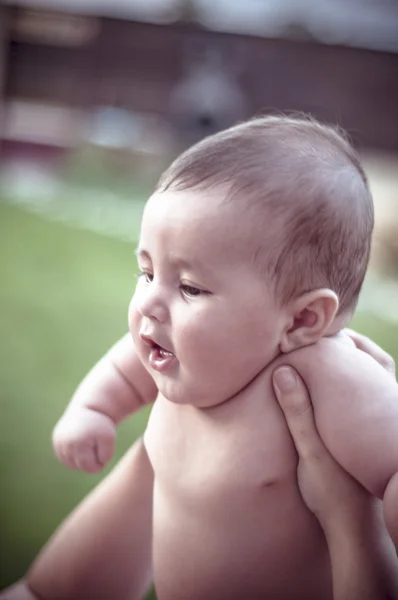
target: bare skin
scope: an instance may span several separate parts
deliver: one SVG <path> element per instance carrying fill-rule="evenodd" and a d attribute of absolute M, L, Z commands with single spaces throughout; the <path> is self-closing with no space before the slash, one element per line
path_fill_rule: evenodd
<path fill-rule="evenodd" d="M 154 568 L 156 584 L 160 599 L 175 600 L 186 594 L 194 600 L 209 597 L 214 589 L 218 598 L 271 597 L 287 599 L 331 597 L 332 584 L 327 546 L 318 523 L 305 507 L 297 486 L 296 471 L 297 459 L 288 429 L 272 392 L 271 376 L 275 366 L 289 362 L 300 373 L 307 385 L 313 402 L 317 424 L 332 453 L 352 476 L 364 486 L 362 491 L 373 520 L 379 524 L 378 539 L 386 564 L 395 562 L 395 551 L 381 516 L 382 504 L 375 497 L 382 498 L 395 467 L 389 438 L 398 426 L 397 383 L 373 360 L 342 337 L 336 336 L 278 358 L 241 392 L 228 402 L 206 409 L 171 403 L 159 395 L 152 412 L 144 439 L 155 474 L 154 515 Z M 172 567 L 179 564 L 179 576 L 176 581 Z M 173 436 L 166 436 L 167 431 L 173 431 Z"/>
<path fill-rule="evenodd" d="M 350 319 L 367 256 L 362 242 L 355 251 L 349 242 L 351 227 L 344 244 L 333 225 L 326 247 L 322 244 L 326 223 L 342 213 L 342 195 L 331 194 L 329 184 L 325 188 L 320 209 L 333 202 L 331 214 L 313 224 L 297 215 L 297 234 L 302 234 L 306 225 L 308 235 L 280 250 L 276 232 L 286 237 L 285 202 L 274 211 L 265 196 L 261 218 L 244 207 L 233 186 L 217 185 L 179 185 L 178 176 L 175 185 L 159 185 L 148 201 L 144 211 L 137 254 L 139 277 L 129 310 L 130 346 L 126 337 L 89 373 L 56 429 L 53 441 L 59 457 L 69 466 L 92 472 L 100 469 L 112 456 L 117 424 L 125 417 L 156 398 L 143 441 L 153 473 L 153 496 L 147 496 L 147 504 L 153 507 L 152 529 L 143 544 L 146 549 L 151 541 L 155 586 L 160 600 L 203 600 L 213 596 L 223 600 L 270 597 L 280 600 L 332 598 L 333 576 L 324 530 L 302 499 L 297 480 L 297 451 L 272 386 L 272 373 L 279 365 L 290 364 L 302 376 L 314 407 L 315 423 L 330 455 L 362 486 L 366 505 L 373 506 L 369 517 L 377 523 L 385 570 L 396 558 L 391 538 L 398 543 L 398 386 L 386 372 L 341 332 Z M 344 143 L 340 153 L 347 172 L 357 180 L 368 218 L 367 240 L 372 225 L 370 199 L 362 170 L 357 165 Z M 357 269 L 358 282 L 351 288 L 348 283 L 359 252 L 363 255 L 362 271 Z M 287 188 L 286 207 L 294 198 L 296 219 L 297 203 L 310 198 L 310 193 L 293 196 L 293 189 Z M 338 251 L 347 247 L 353 260 L 338 261 Z M 289 251 L 294 273 L 285 268 Z M 334 139 L 327 162 L 338 150 Z M 382 500 L 388 532 L 380 515 Z M 309 150 L 306 143 L 300 147 L 300 157 Z M 296 163 L 288 158 L 286 173 Z M 322 158 L 322 181 L 327 175 Z M 341 230 L 348 227 L 345 219 L 341 220 Z M 296 174 L 304 175 L 302 162 Z M 275 191 L 286 183 L 279 179 Z M 316 192 L 314 208 L 321 195 Z"/>
<path fill-rule="evenodd" d="M 310 393 L 321 438 L 337 461 L 373 496 L 384 500 L 385 517 L 392 539 L 398 543 L 398 447 L 395 440 L 398 427 L 398 385 L 341 330 L 351 315 L 340 311 L 335 291 L 323 287 L 299 293 L 282 303 L 272 278 L 261 273 L 252 259 L 252 226 L 241 219 L 241 209 L 216 190 L 205 194 L 200 190 L 171 190 L 151 195 L 144 212 L 137 255 L 140 275 L 129 309 L 129 328 L 133 339 L 123 338 L 85 379 L 56 429 L 53 440 L 59 457 L 68 465 L 90 471 L 100 469 L 108 457 L 119 421 L 143 404 L 155 402 L 143 440 L 154 472 L 153 564 L 156 587 L 160 600 L 178 600 L 182 596 L 200 600 L 213 594 L 231 600 L 242 597 L 330 598 L 332 587 L 329 555 L 321 527 L 302 501 L 297 484 L 295 448 L 272 389 L 272 371 L 279 364 L 290 363 L 304 379 Z M 394 550 L 383 524 L 381 536 L 393 555 Z M 235 235 L 238 222 L 240 235 Z"/>
<path fill-rule="evenodd" d="M 48 600 L 77 600 L 104 599 L 133 600 L 144 596 L 152 581 L 151 535 L 153 475 L 141 437 L 112 471 L 61 525 L 35 560 L 26 577 L 30 589 L 36 592 L 38 597 Z M 6 599 L 13 600 L 14 595 L 5 595 Z"/>
<path fill-rule="evenodd" d="M 333 459 L 322 442 L 317 432 L 307 390 L 299 377 L 293 387 L 285 377 L 290 373 L 284 367 L 274 373 L 274 390 L 281 406 L 300 458 L 298 468 L 298 481 L 304 501 L 314 512 L 325 530 L 331 558 L 333 578 L 333 599 L 338 600 L 381 600 L 396 597 L 397 561 L 386 563 L 383 548 L 379 542 L 379 524 L 371 516 L 373 509 L 362 489 Z M 146 515 L 138 494 L 131 487 L 131 474 L 143 476 L 148 464 L 140 448 L 131 450 L 112 473 L 63 525 L 43 550 L 28 574 L 27 581 L 43 599 L 114 598 L 115 585 L 119 591 L 118 598 L 139 598 L 139 585 L 134 592 L 132 580 L 136 563 L 133 558 L 136 554 L 130 539 L 137 541 L 143 533 L 139 526 L 139 514 Z M 39 597 L 34 595 L 23 581 L 3 592 L 0 597 L 5 600 L 34 600 Z M 374 357 L 391 373 L 395 370 L 391 358 L 369 340 L 361 336 L 365 351 L 372 352 Z M 111 535 L 112 545 L 98 546 L 98 525 L 101 524 L 101 535 Z M 71 587 L 67 574 L 78 569 L 74 577 L 75 589 Z M 138 577 L 147 570 L 141 562 L 136 570 Z M 92 556 L 89 562 L 81 560 L 87 553 Z M 74 555 L 69 552 L 72 545 L 75 549 Z M 100 517 L 105 511 L 109 519 Z M 110 503 L 110 498 L 117 498 L 117 502 Z"/>
<path fill-rule="evenodd" d="M 206 409 L 172 403 L 159 396 L 152 413 L 145 436 L 145 445 L 159 484 L 155 486 L 154 570 L 159 597 L 177 599 L 178 589 L 188 590 L 192 599 L 205 597 L 215 588 L 220 598 L 232 596 L 230 589 L 218 589 L 219 584 L 229 582 L 230 564 L 237 579 L 230 584 L 237 595 L 244 593 L 242 582 L 250 580 L 252 595 L 279 594 L 279 598 L 320 597 L 327 598 L 332 586 L 328 552 L 323 535 L 316 521 L 305 508 L 296 485 L 296 455 L 284 420 L 272 394 L 271 374 L 276 365 L 288 362 L 297 369 L 309 388 L 322 438 L 334 456 L 371 494 L 381 497 L 396 468 L 394 452 L 390 450 L 388 439 L 395 439 L 397 415 L 395 397 L 397 389 L 395 381 L 362 351 L 359 336 L 359 348 L 346 336 L 339 335 L 282 356 L 262 372 L 243 391 L 228 402 Z M 83 424 L 86 415 L 94 411 L 95 419 L 106 406 L 107 395 L 96 391 L 106 389 L 113 399 L 119 394 L 122 401 L 112 403 L 113 417 L 117 423 L 129 407 L 133 410 L 152 399 L 156 389 L 150 376 L 137 356 L 131 338 L 127 335 L 109 352 L 107 369 L 103 359 L 93 370 L 79 389 L 65 415 L 66 431 L 75 431 L 68 421 L 70 415 L 75 422 L 78 401 L 85 401 L 78 421 Z M 396 556 L 383 523 L 378 519 L 384 555 Z M 81 454 L 74 444 L 65 446 L 72 460 Z M 393 525 L 396 503 L 392 492 L 388 504 Z M 245 564 L 233 548 L 243 548 L 241 540 L 249 543 L 251 547 L 244 547 Z M 175 561 L 180 565 L 178 582 L 173 576 Z M 203 531 L 211 532 L 204 545 L 199 542 Z M 205 518 L 196 522 L 191 519 L 191 510 Z M 167 531 L 165 523 L 178 523 L 175 531 Z M 262 522 L 268 536 L 259 534 L 258 522 Z M 257 564 L 258 556 L 265 557 L 266 568 Z M 205 554 L 198 557 L 200 547 Z M 381 462 L 374 464 L 376 455 Z"/>
<path fill-rule="evenodd" d="M 273 373 L 274 390 L 284 414 L 299 456 L 298 473 L 298 482 L 303 499 L 317 517 L 324 530 L 331 558 L 333 585 L 333 599 L 338 600 L 390 600 L 398 595 L 398 561 L 380 534 L 382 528 L 380 511 L 375 510 L 374 502 L 359 484 L 344 471 L 339 466 L 325 447 L 317 431 L 311 401 L 303 382 L 293 369 L 283 366 Z M 395 370 L 393 360 L 370 340 L 353 332 L 349 333 L 355 341 L 362 345 L 361 349 L 365 351 L 372 350 L 379 361 L 395 378 Z"/>

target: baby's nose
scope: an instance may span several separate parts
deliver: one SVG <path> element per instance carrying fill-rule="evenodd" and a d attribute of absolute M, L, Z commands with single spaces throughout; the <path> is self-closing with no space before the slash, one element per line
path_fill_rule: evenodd
<path fill-rule="evenodd" d="M 141 315 L 149 319 L 154 319 L 160 322 L 165 322 L 168 318 L 168 307 L 162 289 L 153 282 L 145 289 L 141 291 L 139 299 L 137 303 L 137 307 Z"/>

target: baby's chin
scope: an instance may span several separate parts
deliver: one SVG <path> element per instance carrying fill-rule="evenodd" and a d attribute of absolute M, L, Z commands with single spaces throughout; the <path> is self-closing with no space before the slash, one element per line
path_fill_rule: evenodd
<path fill-rule="evenodd" d="M 200 386 L 187 384 L 177 381 L 172 381 L 168 378 L 160 376 L 158 373 L 151 373 L 156 384 L 160 395 L 172 403 L 178 405 L 186 405 L 195 407 L 201 409 L 210 409 L 225 404 L 229 401 L 237 398 L 242 390 L 246 388 L 246 385 L 235 390 L 222 390 L 216 385 L 206 386 L 206 389 L 200 389 Z"/>

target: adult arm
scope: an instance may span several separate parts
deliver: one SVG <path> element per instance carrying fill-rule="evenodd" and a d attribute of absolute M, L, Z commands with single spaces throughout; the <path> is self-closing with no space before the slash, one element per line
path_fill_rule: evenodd
<path fill-rule="evenodd" d="M 0 600 L 84 600 L 99 598 L 106 600 L 141 600 L 150 587 L 152 578 L 151 541 L 152 537 L 152 502 L 153 472 L 142 439 L 139 439 L 111 472 L 60 526 L 41 551 L 23 580 L 0 594 Z"/>

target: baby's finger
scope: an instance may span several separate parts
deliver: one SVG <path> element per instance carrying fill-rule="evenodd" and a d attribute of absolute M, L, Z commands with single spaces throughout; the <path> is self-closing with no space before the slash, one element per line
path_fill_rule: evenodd
<path fill-rule="evenodd" d="M 57 456 L 62 463 L 69 468 L 73 469 L 77 469 L 78 468 L 75 463 L 73 456 L 70 455 L 70 453 L 67 448 L 62 447 L 57 449 Z"/>
<path fill-rule="evenodd" d="M 307 390 L 303 382 L 293 368 L 287 366 L 277 367 L 273 374 L 274 391 L 285 416 L 287 424 L 299 455 L 302 459 L 314 458 L 318 458 L 325 449 L 316 428 L 314 417 L 312 404 Z"/>
<path fill-rule="evenodd" d="M 345 331 L 353 341 L 356 347 L 371 356 L 386 370 L 395 377 L 395 364 L 393 358 L 373 341 L 367 337 L 351 329 L 346 328 Z"/>
<path fill-rule="evenodd" d="M 97 444 L 96 450 L 96 454 L 98 463 L 104 466 L 106 464 L 112 459 L 114 453 L 115 441 L 114 437 L 107 438 L 104 436 L 100 443 Z"/>
<path fill-rule="evenodd" d="M 102 469 L 102 465 L 98 463 L 94 447 L 87 446 L 83 448 L 80 448 L 75 460 L 76 464 L 79 469 L 89 473 L 95 473 Z"/>

